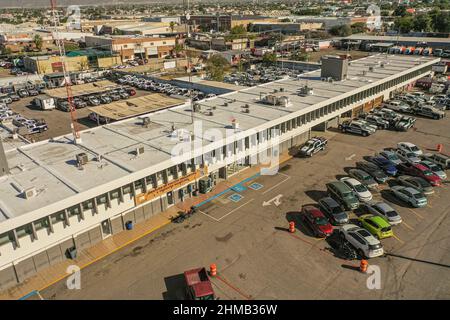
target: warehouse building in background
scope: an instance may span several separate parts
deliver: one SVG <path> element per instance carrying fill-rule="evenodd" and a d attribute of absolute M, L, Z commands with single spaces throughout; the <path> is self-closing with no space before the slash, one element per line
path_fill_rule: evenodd
<path fill-rule="evenodd" d="M 0 151 L 0 287 L 4 289 L 23 281 L 36 272 L 67 258 L 76 250 L 80 251 L 93 245 L 112 235 L 123 231 L 127 222 L 139 223 L 187 199 L 206 192 L 231 176 L 263 159 L 273 160 L 272 164 L 276 164 L 276 157 L 308 139 L 312 128 L 324 130 L 339 123 L 341 117 L 350 117 L 373 108 L 392 95 L 395 91 L 407 89 L 418 79 L 430 73 L 432 66 L 440 60 L 428 57 L 376 55 L 349 62 L 328 63 L 333 69 L 347 65 L 346 72 L 331 72 L 311 71 L 296 79 L 284 79 L 236 91 L 197 102 L 192 105 L 187 103 L 164 110 L 90 129 L 81 132 L 81 143 L 75 145 L 71 135 L 57 137 L 50 140 L 16 147 L 8 144 Z M 342 76 L 341 80 L 333 78 L 334 74 Z"/>

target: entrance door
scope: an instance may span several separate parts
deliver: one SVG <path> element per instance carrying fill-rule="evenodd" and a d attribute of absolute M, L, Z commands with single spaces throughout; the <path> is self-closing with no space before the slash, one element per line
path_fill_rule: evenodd
<path fill-rule="evenodd" d="M 174 203 L 173 192 L 168 192 L 167 195 L 167 200 L 168 206 L 174 205 Z"/>
<path fill-rule="evenodd" d="M 109 237 L 112 233 L 111 225 L 109 219 L 107 220 L 102 221 L 101 225 L 103 236 L 103 238 Z"/>

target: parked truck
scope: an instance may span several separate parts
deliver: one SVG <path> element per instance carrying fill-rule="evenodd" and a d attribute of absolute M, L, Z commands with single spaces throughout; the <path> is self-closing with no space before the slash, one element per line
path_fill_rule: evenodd
<path fill-rule="evenodd" d="M 198 268 L 190 270 L 184 272 L 184 276 L 187 288 L 186 294 L 188 299 L 193 300 L 215 300 L 215 294 L 208 276 L 207 272 L 205 268 Z"/>

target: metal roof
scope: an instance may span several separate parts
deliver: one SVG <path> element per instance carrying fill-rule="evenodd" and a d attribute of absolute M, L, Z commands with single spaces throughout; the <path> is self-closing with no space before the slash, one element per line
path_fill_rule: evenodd
<path fill-rule="evenodd" d="M 84 95 L 99 93 L 106 91 L 112 90 L 121 86 L 108 80 L 102 80 L 94 83 L 90 83 L 77 85 L 72 85 L 71 87 L 73 97 L 77 96 Z M 44 93 L 51 97 L 62 99 L 67 99 L 67 92 L 64 86 L 60 88 L 50 89 L 44 91 Z"/>

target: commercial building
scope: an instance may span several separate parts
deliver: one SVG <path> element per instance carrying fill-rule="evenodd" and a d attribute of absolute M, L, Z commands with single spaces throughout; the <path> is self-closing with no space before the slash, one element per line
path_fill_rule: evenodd
<path fill-rule="evenodd" d="M 423 46 L 427 46 L 433 48 L 438 48 L 446 50 L 450 49 L 450 38 L 421 37 L 405 36 L 379 36 L 360 34 L 355 34 L 340 40 L 344 42 L 348 41 L 360 43 L 364 42 L 367 43 L 391 43 L 396 45 L 405 46 L 414 46 L 418 45 Z"/>
<path fill-rule="evenodd" d="M 176 39 L 169 37 L 165 38 L 161 37 L 128 36 L 127 36 L 93 36 L 85 38 L 86 43 L 86 47 L 94 47 L 101 50 L 106 50 L 119 55 L 123 61 L 132 60 L 136 58 L 163 58 L 171 53 L 176 43 Z"/>
<path fill-rule="evenodd" d="M 277 18 L 258 16 L 224 15 L 195 15 L 191 16 L 189 21 L 187 21 L 185 16 L 181 16 L 181 24 L 188 24 L 195 30 L 208 31 L 212 30 L 221 31 L 230 31 L 233 27 L 238 26 L 242 26 L 246 27 L 250 24 L 253 24 L 257 22 L 276 22 Z"/>
<path fill-rule="evenodd" d="M 60 56 L 55 55 L 53 56 L 24 56 L 24 68 L 28 71 L 34 73 L 41 74 L 45 74 L 59 72 L 63 72 L 63 64 L 62 60 Z M 89 67 L 88 56 L 72 56 L 74 57 L 65 56 L 64 61 L 68 72 L 87 70 Z"/>
<path fill-rule="evenodd" d="M 81 132 L 81 142 L 74 143 L 71 135 L 57 137 L 50 140 L 8 149 L 0 153 L 0 164 L 5 170 L 0 177 L 0 286 L 4 288 L 22 281 L 37 271 L 64 259 L 75 250 L 82 250 L 124 229 L 127 222 L 138 223 L 176 204 L 207 190 L 239 171 L 253 165 L 257 159 L 269 158 L 274 165 L 278 155 L 303 142 L 309 137 L 311 128 L 326 128 L 337 124 L 341 116 L 368 110 L 390 96 L 394 92 L 408 87 L 418 79 L 430 73 L 433 65 L 440 60 L 432 57 L 376 55 L 349 62 L 345 79 L 338 81 L 321 77 L 321 70 L 315 70 L 295 79 L 284 79 L 240 90 L 191 104 L 187 103 L 164 110 L 90 129 Z"/>

